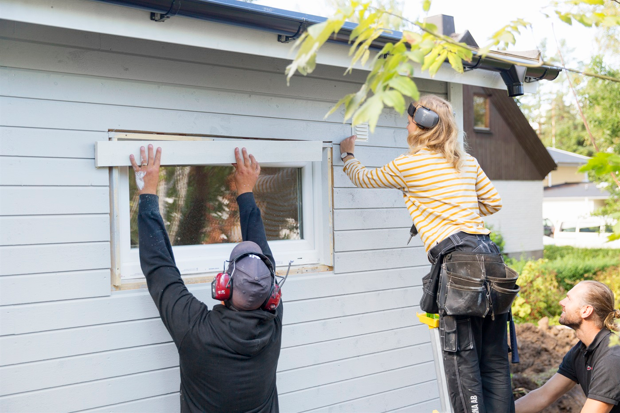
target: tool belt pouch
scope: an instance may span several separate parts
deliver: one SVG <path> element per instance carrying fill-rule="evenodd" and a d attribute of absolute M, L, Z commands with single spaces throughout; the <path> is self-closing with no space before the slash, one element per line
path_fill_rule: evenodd
<path fill-rule="evenodd" d="M 430 273 L 423 277 L 422 282 L 423 286 L 422 297 L 420 300 L 420 307 L 423 311 L 428 313 L 437 314 L 439 311 L 437 304 L 437 294 L 439 283 L 439 265 L 433 265 L 431 269 Z"/>
<path fill-rule="evenodd" d="M 443 341 L 443 351 L 450 352 L 456 352 L 458 349 L 458 342 L 457 321 L 455 317 L 449 316 L 444 316 L 440 318 L 440 331 L 443 336 L 441 337 Z"/>
<path fill-rule="evenodd" d="M 490 311 L 492 316 L 509 312 L 512 302 L 520 290 L 516 283 L 518 274 L 504 264 L 502 257 L 498 254 L 480 254 L 469 252 L 456 252 L 446 255 L 441 268 L 437 300 L 440 314 L 485 317 Z"/>

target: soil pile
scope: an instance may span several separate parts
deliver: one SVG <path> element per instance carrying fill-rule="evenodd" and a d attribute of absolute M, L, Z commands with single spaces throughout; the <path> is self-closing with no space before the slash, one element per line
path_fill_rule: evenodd
<path fill-rule="evenodd" d="M 572 329 L 562 326 L 549 326 L 547 318 L 543 318 L 536 326 L 532 324 L 522 324 L 516 326 L 520 360 L 520 364 L 511 364 L 513 392 L 516 399 L 541 386 L 556 373 L 565 354 L 579 341 Z M 580 412 L 586 399 L 581 387 L 577 385 L 568 393 L 543 411 L 543 413 L 570 412 Z"/>

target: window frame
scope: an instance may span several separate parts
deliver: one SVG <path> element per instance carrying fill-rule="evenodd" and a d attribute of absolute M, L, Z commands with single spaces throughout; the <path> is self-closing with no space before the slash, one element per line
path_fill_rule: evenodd
<path fill-rule="evenodd" d="M 491 132 L 490 117 L 490 97 L 483 94 L 475 93 L 473 94 L 472 103 L 473 125 L 474 131 L 478 132 L 489 133 Z M 476 126 L 475 113 L 475 108 L 476 104 L 475 101 L 476 97 L 485 99 L 485 125 L 487 125 L 483 127 L 479 126 Z"/>
<path fill-rule="evenodd" d="M 330 147 L 323 147 L 321 162 L 276 162 L 260 163 L 266 167 L 301 167 L 302 220 L 304 239 L 268 241 L 278 266 L 282 267 L 292 260 L 293 264 L 292 272 L 305 272 L 309 267 L 330 271 L 333 267 L 333 239 L 331 182 L 332 166 L 332 151 Z M 112 285 L 118 289 L 123 289 L 126 285 L 146 282 L 140 267 L 138 248 L 131 248 L 130 231 L 130 216 L 129 167 L 125 166 L 110 167 L 112 220 Z M 221 271 L 224 261 L 229 258 L 230 251 L 236 243 L 224 243 L 173 247 L 176 262 L 183 278 L 209 281 L 215 273 Z M 235 141 L 242 147 L 249 139 L 241 139 L 214 137 L 201 137 L 178 135 L 156 135 L 149 133 L 116 133 L 110 133 L 110 141 L 137 140 L 196 141 Z M 253 141 L 268 141 L 265 139 L 253 139 Z"/>

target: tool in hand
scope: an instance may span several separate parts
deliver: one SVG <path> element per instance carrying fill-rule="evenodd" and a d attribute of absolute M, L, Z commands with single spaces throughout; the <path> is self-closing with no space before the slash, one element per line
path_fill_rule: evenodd
<path fill-rule="evenodd" d="M 410 230 L 410 236 L 408 242 L 407 240 L 407 244 L 408 246 L 412 238 L 418 234 L 417 228 L 416 228 L 415 224 L 412 224 L 412 226 Z"/>

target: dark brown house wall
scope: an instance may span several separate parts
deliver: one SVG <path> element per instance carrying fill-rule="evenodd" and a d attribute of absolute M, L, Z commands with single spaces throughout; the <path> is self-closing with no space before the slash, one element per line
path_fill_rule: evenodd
<path fill-rule="evenodd" d="M 491 180 L 540 180 L 544 178 L 539 171 L 521 145 L 511 129 L 502 117 L 493 103 L 494 96 L 488 95 L 482 87 L 464 85 L 463 90 L 464 131 L 466 135 L 465 139 L 467 152 L 476 158 L 484 171 Z M 489 96 L 489 102 L 490 118 L 489 123 L 490 131 L 474 131 L 473 94 Z"/>

